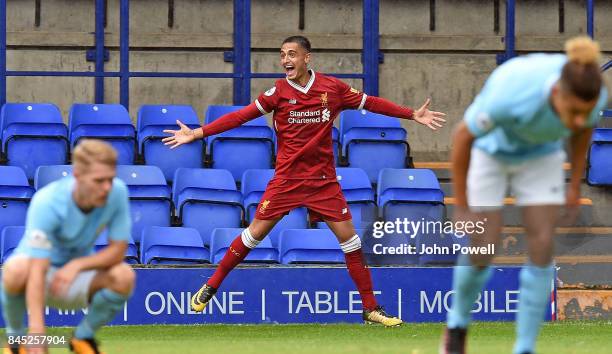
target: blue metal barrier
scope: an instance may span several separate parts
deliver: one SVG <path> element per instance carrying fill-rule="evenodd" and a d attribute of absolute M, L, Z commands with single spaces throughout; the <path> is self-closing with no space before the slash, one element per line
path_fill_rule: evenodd
<path fill-rule="evenodd" d="M 233 73 L 203 72 L 133 72 L 129 70 L 129 0 L 120 0 L 120 67 L 118 72 L 105 71 L 104 64 L 105 45 L 104 24 L 105 11 L 104 6 L 104 0 L 95 0 L 95 48 L 94 53 L 95 71 L 6 71 L 6 53 L 7 49 L 6 34 L 6 0 L 0 0 L 0 7 L 2 15 L 0 19 L 0 105 L 6 103 L 6 77 L 11 76 L 52 76 L 75 77 L 93 77 L 95 81 L 95 103 L 104 103 L 104 77 L 118 77 L 120 81 L 120 103 L 129 108 L 129 79 L 135 77 L 196 78 L 222 78 L 233 79 L 233 105 L 247 105 L 250 101 L 251 78 L 281 78 L 285 76 L 280 73 L 251 73 L 251 0 L 234 0 Z M 364 72 L 352 74 L 330 74 L 342 78 L 364 79 L 364 90 L 370 94 L 378 95 L 378 59 L 379 55 L 378 26 L 379 21 L 378 16 L 379 0 L 364 0 L 364 27 L 363 31 L 364 43 L 363 53 L 364 61 Z"/>

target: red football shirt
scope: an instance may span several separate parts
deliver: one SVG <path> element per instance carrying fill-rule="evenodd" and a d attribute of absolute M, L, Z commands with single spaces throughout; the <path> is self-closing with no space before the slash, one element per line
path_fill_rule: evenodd
<path fill-rule="evenodd" d="M 274 87 L 263 93 L 254 102 L 263 115 L 273 111 L 274 128 L 277 134 L 278 148 L 276 163 L 276 176 L 285 179 L 336 179 L 332 139 L 332 132 L 333 122 L 343 109 L 363 109 L 367 96 L 336 78 L 310 70 L 311 78 L 305 87 L 287 79 L 277 80 Z"/>
<path fill-rule="evenodd" d="M 413 110 L 408 107 L 403 107 L 380 97 L 368 96 L 351 87 L 338 79 L 310 70 L 311 78 L 305 87 L 287 79 L 277 80 L 274 87 L 262 94 L 252 103 L 237 111 L 226 114 L 213 122 L 202 127 L 203 137 L 214 135 L 237 127 L 264 114 L 274 111 L 273 120 L 278 142 L 278 151 L 276 165 L 276 176 L 285 179 L 335 179 L 335 166 L 333 154 L 332 133 L 333 121 L 343 109 L 365 109 L 375 113 L 405 119 L 413 119 Z"/>

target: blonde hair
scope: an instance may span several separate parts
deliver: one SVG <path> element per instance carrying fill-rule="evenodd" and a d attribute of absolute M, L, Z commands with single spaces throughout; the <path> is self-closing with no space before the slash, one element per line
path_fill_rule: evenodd
<path fill-rule="evenodd" d="M 599 61 L 601 57 L 600 47 L 598 43 L 586 36 L 580 36 L 568 40 L 565 44 L 565 49 L 568 60 L 562 70 L 560 82 L 563 90 L 585 101 L 591 101 L 599 97 L 603 82 L 603 78 L 599 66 Z"/>
<path fill-rule="evenodd" d="M 81 171 L 86 171 L 92 163 L 96 162 L 108 165 L 114 167 L 116 166 L 117 158 L 117 153 L 111 145 L 101 140 L 91 139 L 85 139 L 80 142 L 74 150 L 72 156 L 74 169 Z"/>
<path fill-rule="evenodd" d="M 570 62 L 583 65 L 598 65 L 601 56 L 599 43 L 586 36 L 580 36 L 568 40 L 565 44 L 565 51 Z"/>

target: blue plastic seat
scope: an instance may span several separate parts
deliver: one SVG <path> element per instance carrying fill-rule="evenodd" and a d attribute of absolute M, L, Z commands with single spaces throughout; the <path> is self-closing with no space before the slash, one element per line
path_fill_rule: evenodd
<path fill-rule="evenodd" d="M 250 221 L 255 214 L 257 207 L 261 200 L 261 198 L 266 189 L 267 185 L 274 175 L 274 169 L 249 169 L 244 172 L 242 177 L 241 190 L 243 197 L 243 203 L 246 214 L 245 219 Z"/>
<path fill-rule="evenodd" d="M 258 205 L 264 193 L 269 182 L 274 174 L 274 170 L 270 169 L 253 169 L 244 171 L 241 187 L 243 198 L 243 203 L 246 215 L 245 219 L 249 224 L 254 219 Z M 301 207 L 292 210 L 279 221 L 267 236 L 271 241 L 274 247 L 278 247 L 278 241 L 280 233 L 286 229 L 308 229 L 307 208 Z"/>
<path fill-rule="evenodd" d="M 600 186 L 612 186 L 612 128 L 598 128 L 593 131 L 592 142 L 589 153 L 587 172 L 587 181 L 589 185 Z"/>
<path fill-rule="evenodd" d="M 2 156 L 10 166 L 19 166 L 24 170 L 29 180 L 33 179 L 35 171 L 38 166 L 64 164 L 68 162 L 69 145 L 66 125 L 63 122 L 61 114 L 57 106 L 49 103 L 7 103 L 2 106 L 0 114 L 0 134 L 2 138 Z"/>
<path fill-rule="evenodd" d="M 395 227 L 393 232 L 386 234 L 377 240 L 384 247 L 397 247 L 405 245 L 416 246 L 416 240 L 422 237 L 439 237 L 444 219 L 444 196 L 434 172 L 427 169 L 384 169 L 380 172 L 379 181 L 377 187 L 379 214 L 385 222 L 408 221 L 411 225 L 407 233 L 402 225 L 400 233 Z M 387 255 L 380 258 L 378 263 L 386 262 L 386 264 L 414 264 L 418 262 L 418 255 L 403 255 L 393 256 Z"/>
<path fill-rule="evenodd" d="M 17 247 L 25 232 L 25 226 L 6 226 L 1 231 L 1 240 L 0 259 L 2 264 L 6 263 L 5 262 L 12 253 L 16 247 Z"/>
<path fill-rule="evenodd" d="M 353 219 L 354 224 L 356 228 L 368 228 L 377 216 L 377 208 L 375 194 L 367 174 L 363 169 L 357 168 L 337 168 L 336 173 L 338 181 L 341 185 L 342 191 L 349 206 Z"/>
<path fill-rule="evenodd" d="M 332 140 L 334 156 L 335 165 L 340 167 L 340 162 L 341 162 L 339 154 L 340 148 L 340 136 L 339 129 L 334 126 L 333 128 L 332 126 Z"/>
<path fill-rule="evenodd" d="M 240 182 L 244 171 L 248 169 L 264 169 L 271 168 L 274 158 L 275 144 L 272 130 L 268 125 L 265 117 L 259 117 L 231 130 L 215 135 L 207 137 L 207 145 L 209 162 L 211 167 L 217 169 L 226 169 L 230 171 L 236 181 Z M 209 124 L 225 114 L 242 108 L 244 106 L 209 106 L 205 114 L 205 123 Z"/>
<path fill-rule="evenodd" d="M 232 175 L 228 170 L 206 169 L 195 169 L 179 168 L 176 172 L 173 187 L 173 198 L 179 219 L 183 226 L 196 228 L 200 233 L 203 241 L 209 239 L 212 232 L 215 228 L 237 228 L 242 226 L 244 210 L 242 204 L 242 195 L 237 189 Z"/>
<path fill-rule="evenodd" d="M 174 130 L 179 130 L 176 120 L 179 120 L 190 128 L 194 129 L 200 127 L 199 119 L 195 111 L 191 106 L 183 105 L 144 105 L 139 108 L 137 126 L 138 134 L 138 144 L 140 152 L 145 164 L 158 166 L 163 172 L 167 180 L 171 182 L 177 168 L 183 167 L 188 168 L 198 168 L 203 166 L 204 156 L 204 145 L 202 140 L 198 140 L 171 150 L 160 141 L 163 138 L 170 135 L 162 131 L 167 129 Z"/>
<path fill-rule="evenodd" d="M 117 165 L 117 177 L 125 182 L 129 190 L 131 221 L 132 219 L 132 231 L 131 235 L 136 243 L 140 243 L 143 230 L 150 226 L 162 226 L 166 227 L 171 225 L 171 217 L 174 207 L 171 197 L 171 193 L 161 169 L 156 166 L 151 166 Z"/>
<path fill-rule="evenodd" d="M 142 241 L 140 245 L 141 264 L 197 264 L 208 263 L 209 259 L 209 252 L 202 244 L 198 231 L 192 228 L 176 227 L 157 227 L 153 226 L 143 230 Z"/>
<path fill-rule="evenodd" d="M 416 241 L 417 249 L 419 253 L 423 246 L 428 247 L 442 247 L 442 249 L 447 248 L 451 251 L 448 255 L 441 252 L 435 252 L 432 254 L 419 254 L 419 265 L 427 266 L 430 265 L 455 265 L 459 253 L 453 253 L 453 245 L 457 244 L 461 246 L 469 246 L 469 236 L 460 236 L 449 233 L 443 233 L 439 235 L 429 235 L 426 237 L 418 237 Z"/>
<path fill-rule="evenodd" d="M 39 166 L 36 171 L 34 178 L 34 187 L 37 191 L 52 182 L 59 179 L 66 177 L 71 176 L 73 172 L 73 168 L 72 165 L 53 165 L 51 166 Z"/>
<path fill-rule="evenodd" d="M 350 167 L 356 167 L 364 169 L 368 175 L 371 183 L 376 183 L 379 171 L 384 168 L 401 168 L 410 167 L 410 147 L 407 141 L 407 132 L 402 128 L 398 119 L 362 110 L 347 110 L 340 113 L 340 141 L 345 164 Z"/>
<path fill-rule="evenodd" d="M 118 154 L 118 164 L 134 164 L 136 152 L 136 137 L 135 130 L 128 112 L 125 107 L 119 104 L 73 104 L 69 113 L 69 135 L 72 148 L 77 145 L 80 139 L 87 138 L 93 138 L 105 140 L 113 146 Z"/>
<path fill-rule="evenodd" d="M 282 264 L 305 264 L 303 263 L 316 264 L 345 263 L 344 255 L 334 234 L 329 230 L 307 229 L 287 229 L 280 234 L 279 245 L 280 260 Z"/>
<path fill-rule="evenodd" d="M 128 247 L 126 251 L 125 258 L 125 262 L 129 264 L 139 264 L 138 249 L 133 239 L 130 237 L 128 241 Z M 108 231 L 104 230 L 97 239 L 94 245 L 96 253 L 97 252 L 109 245 L 108 235 Z"/>
<path fill-rule="evenodd" d="M 17 226 L 25 225 L 25 222 L 28 206 L 33 194 L 33 190 L 29 185 L 28 180 L 24 172 L 21 168 L 13 166 L 0 166 L 0 232 L 4 226 L 14 225 Z"/>
<path fill-rule="evenodd" d="M 241 228 L 217 228 L 213 230 L 210 241 L 210 261 L 214 264 L 218 264 L 235 238 L 244 230 Z M 264 238 L 255 249 L 250 250 L 244 262 L 251 263 L 278 263 L 278 252 L 277 248 L 273 246 L 269 238 Z"/>

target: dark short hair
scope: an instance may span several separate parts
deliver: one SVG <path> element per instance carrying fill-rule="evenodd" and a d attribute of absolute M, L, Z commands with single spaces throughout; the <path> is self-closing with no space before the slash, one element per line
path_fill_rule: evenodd
<path fill-rule="evenodd" d="M 282 43 L 282 45 L 286 44 L 287 43 L 296 43 L 299 45 L 308 52 L 311 52 L 311 43 L 306 37 L 298 35 L 296 36 L 291 36 L 286 38 Z"/>

